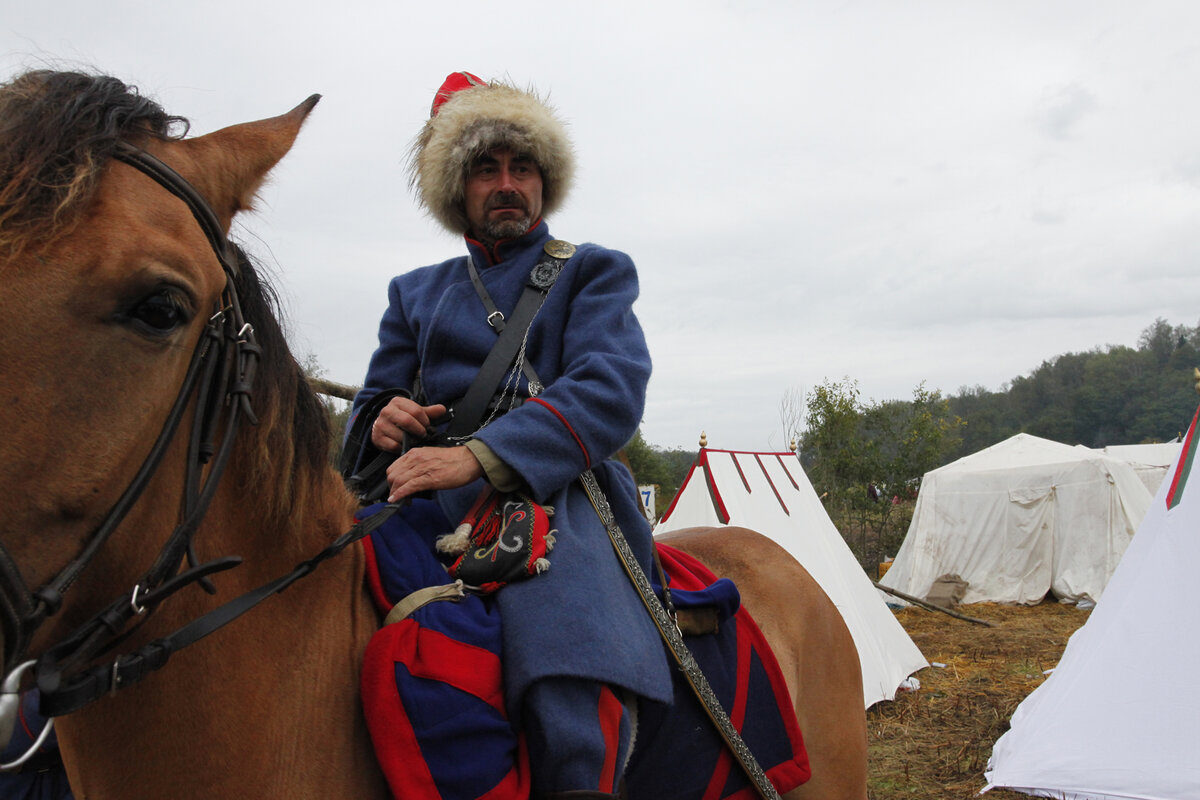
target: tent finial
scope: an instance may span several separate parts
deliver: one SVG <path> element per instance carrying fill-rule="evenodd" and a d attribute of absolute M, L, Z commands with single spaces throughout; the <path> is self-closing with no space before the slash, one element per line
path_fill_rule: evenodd
<path fill-rule="evenodd" d="M 795 439 L 791 439 L 789 447 L 791 452 L 797 452 L 797 443 Z"/>
<path fill-rule="evenodd" d="M 699 447 L 702 449 L 707 447 L 707 439 L 706 432 L 702 431 L 700 436 L 699 443 Z"/>
<path fill-rule="evenodd" d="M 1194 368 L 1194 383 L 1196 391 L 1200 393 L 1200 368 Z"/>

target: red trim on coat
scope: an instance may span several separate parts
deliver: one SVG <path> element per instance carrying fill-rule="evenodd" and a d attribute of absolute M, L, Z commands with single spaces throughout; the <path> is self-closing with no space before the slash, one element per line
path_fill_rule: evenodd
<path fill-rule="evenodd" d="M 608 685 L 601 685 L 598 709 L 600 730 L 604 740 L 605 756 L 597 790 L 602 793 L 610 794 L 617 792 L 616 780 L 617 764 L 620 736 L 620 726 L 624 710 L 623 705 Z"/>
<path fill-rule="evenodd" d="M 521 236 L 506 239 L 502 239 L 495 242 L 490 250 L 481 242 L 464 234 L 464 239 L 480 248 L 487 256 L 489 260 L 488 266 L 493 266 L 503 261 L 500 252 L 500 247 L 526 235 L 540 225 L 542 221 L 542 217 L 538 217 Z"/>
<path fill-rule="evenodd" d="M 572 436 L 583 455 L 585 463 L 585 469 L 591 469 L 591 464 L 590 456 L 580 438 L 566 418 L 556 409 L 548 403 L 538 397 L 532 397 L 527 402 L 537 403 L 548 409 L 563 425 Z"/>

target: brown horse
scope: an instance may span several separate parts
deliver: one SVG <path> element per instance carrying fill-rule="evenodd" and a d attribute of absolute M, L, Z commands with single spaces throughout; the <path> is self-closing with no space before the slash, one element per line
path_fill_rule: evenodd
<path fill-rule="evenodd" d="M 112 158 L 121 140 L 159 157 L 207 199 L 223 232 L 293 142 L 316 97 L 281 116 L 185 140 L 175 131 L 184 124 L 115 79 L 35 71 L 0 88 L 0 437 L 0 581 L 36 588 L 53 583 L 63 594 L 6 588 L 1 607 L 37 608 L 38 628 L 4 619 L 6 671 L 41 654 L 144 579 L 181 516 L 188 476 L 190 422 L 207 403 L 187 399 L 180 434 L 171 439 L 137 500 L 92 557 L 90 543 L 153 449 L 216 310 L 228 305 L 226 270 L 189 207 L 127 163 Z M 381 798 L 389 795 L 372 753 L 357 690 L 363 650 L 380 623 L 364 588 L 363 551 L 353 545 L 295 585 L 171 658 L 165 668 L 59 719 L 59 739 L 73 787 L 79 798 Z M 323 410 L 292 357 L 252 269 L 242 266 L 240 304 L 263 352 L 252 403 L 259 424 L 237 430 L 227 467 L 195 535 L 191 564 L 237 554 L 245 563 L 210 576 L 216 595 L 190 584 L 135 618 L 117 652 L 129 652 L 173 631 L 224 601 L 270 581 L 323 548 L 350 526 L 355 504 L 328 462 L 329 427 Z M 788 797 L 865 800 L 866 736 L 858 658 L 841 617 L 806 572 L 770 540 L 748 531 L 702 530 L 675 534 L 670 541 L 736 582 L 781 662 L 811 756 L 813 779 Z M 55 584 L 55 576 L 82 552 L 91 560 L 77 575 Z M 217 437 L 233 423 L 218 415 Z"/>

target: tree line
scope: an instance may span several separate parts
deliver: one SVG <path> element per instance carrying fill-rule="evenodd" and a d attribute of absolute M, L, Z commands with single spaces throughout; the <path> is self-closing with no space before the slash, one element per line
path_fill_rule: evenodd
<path fill-rule="evenodd" d="M 981 387 L 963 388 L 950 397 L 918 385 L 911 401 L 862 402 L 856 381 L 847 378 L 819 386 L 807 396 L 805 426 L 801 438 L 801 461 L 835 523 L 868 569 L 898 548 L 911 518 L 913 501 L 924 473 L 1023 432 L 1071 445 L 1080 444 L 1091 447 L 1171 441 L 1186 430 L 1199 402 L 1193 373 L 1200 364 L 1200 327 L 1177 326 L 1159 318 L 1141 333 L 1136 347 L 1111 345 L 1057 356 L 992 392 Z"/>
<path fill-rule="evenodd" d="M 1110 445 L 1169 442 L 1185 431 L 1198 404 L 1192 371 L 1200 365 L 1200 327 L 1173 325 L 1160 318 L 1143 330 L 1135 347 L 1114 345 L 1061 355 L 1043 362 L 1027 376 L 1017 377 L 994 393 L 981 387 L 960 389 L 958 394 L 949 398 L 950 411 L 967 421 L 960 448 L 951 454 L 954 458 L 971 453 L 1021 432 L 1061 442 L 1099 448 Z"/>

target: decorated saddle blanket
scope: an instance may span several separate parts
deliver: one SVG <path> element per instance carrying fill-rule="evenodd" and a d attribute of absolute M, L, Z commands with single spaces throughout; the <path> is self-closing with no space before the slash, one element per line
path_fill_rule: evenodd
<path fill-rule="evenodd" d="M 362 692 L 365 714 L 377 757 L 394 796 L 412 800 L 526 800 L 530 790 L 530 770 L 523 738 L 510 722 L 503 701 L 500 618 L 493 599 L 469 594 L 453 601 L 436 601 L 419 608 L 404 619 L 384 626 L 369 643 L 362 671 Z M 811 771 L 780 669 L 757 626 L 742 607 L 732 582 L 717 579 L 699 562 L 674 548 L 658 545 L 676 606 L 715 606 L 721 619 L 718 633 L 684 637 L 730 718 L 779 792 L 784 793 L 806 781 Z M 673 705 L 645 702 L 640 705 L 636 748 L 625 771 L 629 797 L 751 800 L 756 794 L 680 673 L 677 677 Z M 383 614 L 415 590 L 450 582 L 443 564 L 433 555 L 433 541 L 448 525 L 435 502 L 417 501 L 364 540 L 370 593 Z"/>

